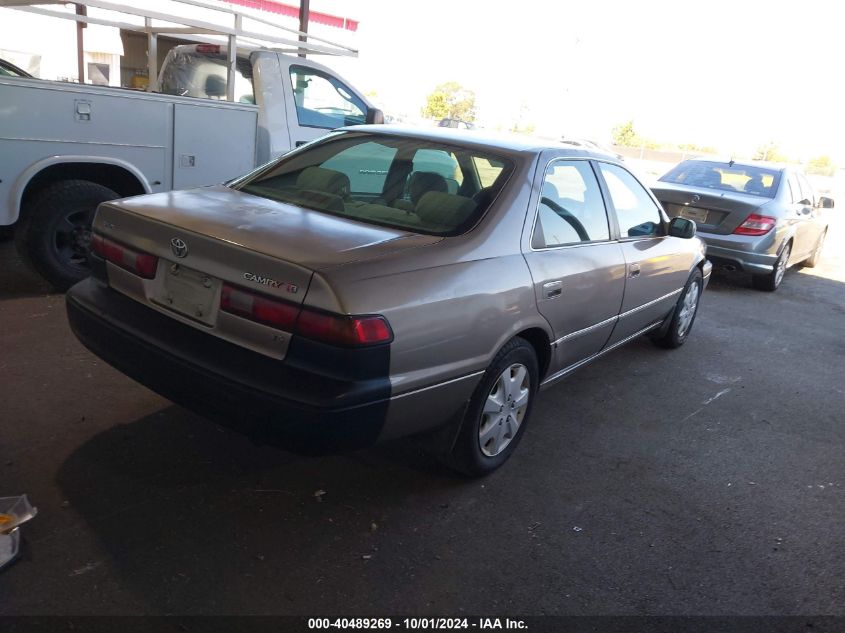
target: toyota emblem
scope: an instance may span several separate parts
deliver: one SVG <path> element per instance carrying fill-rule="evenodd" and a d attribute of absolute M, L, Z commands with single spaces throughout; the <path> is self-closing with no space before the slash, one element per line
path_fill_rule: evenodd
<path fill-rule="evenodd" d="M 692 203 L 696 203 L 700 201 L 700 195 L 696 194 L 695 193 L 692 197 L 691 201 Z"/>
<path fill-rule="evenodd" d="M 170 240 L 171 249 L 174 255 L 178 258 L 183 258 L 187 255 L 188 251 L 188 247 L 185 241 L 180 238 L 175 237 Z"/>

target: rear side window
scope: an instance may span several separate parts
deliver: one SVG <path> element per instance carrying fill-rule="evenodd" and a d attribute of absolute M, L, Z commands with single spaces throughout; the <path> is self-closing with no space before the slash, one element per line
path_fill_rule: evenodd
<path fill-rule="evenodd" d="M 807 201 L 811 206 L 815 206 L 815 199 L 813 191 L 808 181 L 804 175 L 799 173 L 798 175 L 798 179 L 801 191 L 801 195 L 799 201 Z"/>
<path fill-rule="evenodd" d="M 289 203 L 362 222 L 387 226 L 425 234 L 456 235 L 466 231 L 477 222 L 505 184 L 513 170 L 512 162 L 476 150 L 408 137 L 360 132 L 338 132 L 283 157 L 266 168 L 239 182 L 235 187 L 247 193 Z M 481 187 L 472 171 L 476 158 L 501 166 L 498 176 L 489 187 Z"/>
<path fill-rule="evenodd" d="M 533 248 L 543 248 L 585 242 L 606 240 L 610 238 L 606 212 L 598 183 L 592 169 L 587 161 L 554 161 L 548 166 L 544 177 L 532 241 Z"/>
<path fill-rule="evenodd" d="M 616 165 L 602 162 L 598 164 L 607 185 L 619 224 L 621 237 L 626 238 L 648 237 L 661 235 L 662 218 L 659 208 L 645 189 L 631 173 Z"/>
<path fill-rule="evenodd" d="M 290 75 L 298 121 L 301 126 L 334 129 L 340 127 L 365 123 L 367 106 L 350 89 L 337 79 L 314 70 L 298 66 L 291 66 Z"/>

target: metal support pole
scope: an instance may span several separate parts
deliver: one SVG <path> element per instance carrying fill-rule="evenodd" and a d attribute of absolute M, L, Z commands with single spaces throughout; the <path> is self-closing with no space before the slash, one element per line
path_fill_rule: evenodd
<path fill-rule="evenodd" d="M 299 25 L 299 30 L 303 33 L 307 34 L 308 28 L 310 8 L 310 0 L 300 0 Z M 300 48 L 298 53 L 299 57 L 305 58 L 306 54 L 304 49 Z M 307 42 L 307 35 L 300 35 L 298 39 L 303 43 Z"/>
<path fill-rule="evenodd" d="M 78 82 L 83 85 L 85 81 L 84 46 L 84 42 L 83 29 L 87 26 L 85 22 L 81 20 L 77 22 L 77 52 L 78 74 Z M 77 3 L 75 6 L 77 16 L 87 17 L 87 10 L 86 6 Z"/>
<path fill-rule="evenodd" d="M 235 94 L 235 83 L 237 55 L 237 46 L 236 35 L 233 34 L 228 36 L 227 62 L 228 66 L 227 73 L 227 100 L 233 103 Z M 242 31 L 242 16 L 239 14 L 235 14 L 235 33 Z"/>
<path fill-rule="evenodd" d="M 147 30 L 148 43 L 147 44 L 148 81 L 147 92 L 152 91 L 157 84 L 157 33 L 152 31 L 152 18 L 145 18 L 145 26 Z"/>

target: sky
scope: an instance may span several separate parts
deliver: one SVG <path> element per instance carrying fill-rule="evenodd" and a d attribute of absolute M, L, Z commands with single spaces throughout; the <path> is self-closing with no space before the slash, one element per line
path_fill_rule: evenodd
<path fill-rule="evenodd" d="M 658 141 L 715 146 L 721 154 L 749 154 L 762 144 L 774 140 L 789 157 L 804 160 L 826 153 L 845 166 L 845 131 L 842 94 L 845 64 L 844 5 L 834 1 L 804 0 L 758 2 L 754 0 L 688 2 L 591 0 L 587 2 L 523 0 L 504 2 L 428 0 L 312 0 L 311 7 L 360 20 L 360 28 L 352 37 L 339 37 L 359 49 L 358 59 L 321 59 L 365 91 L 374 91 L 378 102 L 388 113 L 418 115 L 427 95 L 441 82 L 456 81 L 476 92 L 479 122 L 490 127 L 508 127 L 519 118 L 534 125 L 538 134 L 582 136 L 609 143 L 613 126 L 631 119 L 638 134 Z M 338 35 L 337 29 L 327 29 L 320 34 Z"/>
<path fill-rule="evenodd" d="M 352 46 L 360 52 L 356 58 L 316 57 L 365 93 L 374 94 L 373 100 L 388 114 L 418 118 L 428 96 L 441 82 L 456 81 L 475 92 L 480 125 L 507 130 L 517 122 L 533 126 L 538 135 L 583 137 L 609 144 L 613 127 L 632 119 L 638 135 L 667 144 L 689 143 L 715 147 L 720 154 L 748 157 L 762 144 L 775 141 L 787 157 L 803 161 L 826 154 L 845 167 L 845 126 L 843 120 L 843 81 L 845 65 L 845 4 L 834 0 L 710 0 L 694 2 L 687 0 L 544 0 L 311 0 L 311 8 L 361 21 L 356 33 L 312 23 L 311 33 Z M 192 11 L 209 20 L 214 12 L 164 0 L 146 0 L 146 6 L 178 12 Z M 296 28 L 298 20 L 261 12 L 284 26 Z M 14 37 L 0 24 L 0 49 Z M 75 37 L 71 24 L 64 25 L 70 37 Z"/>

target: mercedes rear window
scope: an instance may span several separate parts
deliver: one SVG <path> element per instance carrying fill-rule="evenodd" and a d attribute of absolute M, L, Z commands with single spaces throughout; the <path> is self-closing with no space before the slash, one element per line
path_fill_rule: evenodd
<path fill-rule="evenodd" d="M 309 145 L 252 174 L 234 184 L 235 188 L 247 193 L 369 223 L 434 235 L 455 235 L 466 231 L 476 223 L 502 188 L 513 170 L 512 161 L 486 152 L 428 140 L 359 132 L 341 132 Z"/>
<path fill-rule="evenodd" d="M 768 198 L 774 198 L 780 181 L 780 170 L 760 166 L 704 161 L 685 161 L 675 167 L 659 179 L 663 182 L 696 186 L 715 189 L 728 192 L 738 192 Z"/>

